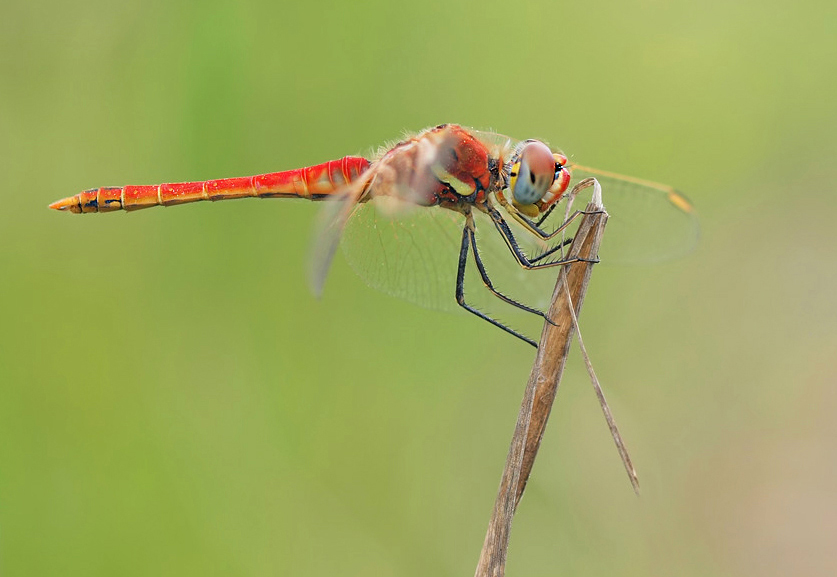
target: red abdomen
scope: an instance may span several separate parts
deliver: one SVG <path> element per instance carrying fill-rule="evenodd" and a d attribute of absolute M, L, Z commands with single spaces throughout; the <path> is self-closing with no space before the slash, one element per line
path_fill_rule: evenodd
<path fill-rule="evenodd" d="M 347 156 L 341 159 L 308 167 L 247 177 L 221 179 L 205 181 L 134 186 L 93 188 L 52 203 L 49 208 L 79 213 L 107 212 L 121 210 L 131 211 L 154 206 L 169 206 L 207 200 L 214 201 L 248 197 L 267 198 L 286 197 L 319 200 L 334 194 L 359 177 L 369 166 L 369 161 L 361 157 Z"/>

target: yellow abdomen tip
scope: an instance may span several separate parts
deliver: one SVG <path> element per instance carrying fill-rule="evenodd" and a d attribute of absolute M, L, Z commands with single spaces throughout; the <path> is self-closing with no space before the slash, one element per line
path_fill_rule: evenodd
<path fill-rule="evenodd" d="M 49 208 L 56 210 L 62 211 L 81 212 L 77 196 L 72 196 L 70 197 L 64 198 L 54 202 L 49 205 Z"/>

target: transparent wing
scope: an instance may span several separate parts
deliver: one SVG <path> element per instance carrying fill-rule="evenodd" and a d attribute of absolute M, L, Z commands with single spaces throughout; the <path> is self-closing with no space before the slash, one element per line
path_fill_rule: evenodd
<path fill-rule="evenodd" d="M 648 264 L 660 262 L 683 256 L 695 248 L 699 237 L 699 226 L 696 212 L 690 200 L 669 186 L 581 166 L 571 165 L 572 178 L 570 187 L 587 177 L 595 177 L 602 186 L 604 206 L 610 216 L 600 252 L 601 262 L 612 264 Z M 560 225 L 561 215 L 553 214 L 550 218 L 551 224 Z M 580 198 L 576 203 L 576 209 L 585 205 Z"/>
<path fill-rule="evenodd" d="M 348 263 L 367 284 L 383 292 L 428 308 L 440 310 L 454 310 L 458 308 L 454 296 L 458 257 L 465 217 L 461 214 L 439 207 L 424 207 L 403 203 L 394 210 L 392 198 L 376 198 L 356 206 L 345 228 L 342 247 Z"/>
<path fill-rule="evenodd" d="M 481 141 L 487 148 L 495 158 L 502 158 L 507 160 L 509 153 L 518 145 L 519 141 L 502 134 L 490 131 L 471 129 L 468 131 Z"/>
<path fill-rule="evenodd" d="M 309 263 L 308 279 L 310 288 L 314 295 L 318 297 L 322 295 L 324 284 L 335 253 L 345 227 L 363 192 L 364 188 L 373 174 L 370 169 L 327 201 L 318 215 Z"/>
<path fill-rule="evenodd" d="M 461 311 L 455 299 L 456 277 L 465 218 L 461 213 L 439 207 L 423 207 L 407 205 L 394 211 L 390 205 L 393 199 L 374 199 L 356 206 L 344 230 L 342 248 L 348 262 L 355 272 L 371 286 L 387 294 L 436 310 Z M 535 271 L 524 270 L 517 263 L 490 218 L 476 210 L 474 216 L 478 251 L 490 279 L 496 289 L 521 303 L 543 309 L 549 302 L 558 272 L 557 268 Z M 474 253 L 469 252 L 465 280 L 466 302 L 500 319 L 518 315 L 516 309 L 500 300 L 488 291 L 476 267 Z M 537 256 L 549 246 L 509 219 L 509 223 L 526 255 Z M 540 324 L 540 319 L 530 313 L 521 313 L 533 317 Z"/>

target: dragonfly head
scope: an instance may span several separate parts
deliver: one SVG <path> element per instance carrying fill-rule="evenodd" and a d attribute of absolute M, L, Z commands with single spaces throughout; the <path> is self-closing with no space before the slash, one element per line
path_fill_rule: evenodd
<path fill-rule="evenodd" d="M 535 140 L 530 140 L 523 144 L 511 168 L 509 186 L 515 203 L 523 205 L 531 205 L 541 200 L 553 183 L 554 175 L 554 163 L 551 150 L 543 143 Z"/>
<path fill-rule="evenodd" d="M 509 188 L 511 192 L 513 204 L 522 212 L 533 215 L 542 210 L 541 205 L 547 206 L 557 201 L 569 185 L 570 176 L 566 168 L 567 158 L 561 153 L 554 153 L 543 141 L 529 140 L 520 145 L 513 156 L 509 172 Z"/>

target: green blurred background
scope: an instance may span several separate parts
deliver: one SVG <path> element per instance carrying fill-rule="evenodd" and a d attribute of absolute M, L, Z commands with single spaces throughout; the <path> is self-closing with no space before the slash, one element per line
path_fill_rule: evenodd
<path fill-rule="evenodd" d="M 833 575 L 837 570 L 837 366 L 835 232 L 837 8 L 833 2 L 370 2 L 13 2 L 0 11 L 0 574 L 20 575 L 472 575 L 534 351 L 477 319 L 423 310 L 367 289 L 339 256 L 321 302 L 310 297 L 303 274 L 316 205 L 298 202 L 245 201 L 85 217 L 47 211 L 48 202 L 92 186 L 219 178 L 291 168 L 368 150 L 407 131 L 447 121 L 550 141 L 586 164 L 675 184 L 693 199 L 701 213 L 702 242 L 690 257 L 654 267 L 597 267 L 581 319 L 585 339 L 640 474 L 643 495 L 633 495 L 577 354 L 566 371 L 539 459 L 513 528 L 508 568 L 509 575 Z"/>

